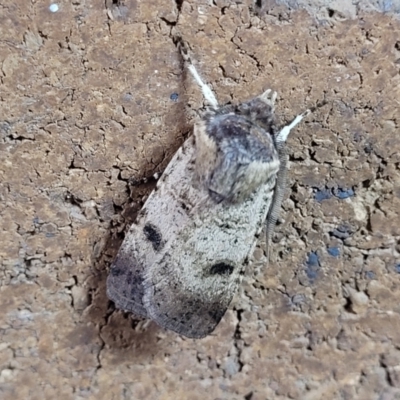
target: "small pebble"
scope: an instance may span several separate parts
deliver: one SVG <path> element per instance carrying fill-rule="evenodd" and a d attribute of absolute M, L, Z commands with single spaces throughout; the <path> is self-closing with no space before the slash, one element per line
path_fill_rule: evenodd
<path fill-rule="evenodd" d="M 314 196 L 315 200 L 319 202 L 323 201 L 324 200 L 329 199 L 333 196 L 332 195 L 329 190 L 319 190 L 319 189 L 315 192 Z"/>
<path fill-rule="evenodd" d="M 308 254 L 307 265 L 308 266 L 310 267 L 317 266 L 319 267 L 319 259 L 318 255 L 314 252 L 311 252 Z"/>
<path fill-rule="evenodd" d="M 347 189 L 339 188 L 334 193 L 336 197 L 343 200 L 344 199 L 348 199 L 346 198 L 352 197 L 355 195 L 354 190 L 350 188 L 351 189 Z"/>
<path fill-rule="evenodd" d="M 175 92 L 170 95 L 170 99 L 175 102 L 177 101 L 179 96 L 178 93 Z"/>
<path fill-rule="evenodd" d="M 365 271 L 365 277 L 368 279 L 375 279 L 375 273 L 372 271 Z"/>
<path fill-rule="evenodd" d="M 341 224 L 343 225 L 340 225 L 335 229 L 333 231 L 329 232 L 330 234 L 331 235 L 340 239 L 346 239 L 352 235 L 352 230 L 351 226 L 345 224 Z"/>
<path fill-rule="evenodd" d="M 302 294 L 297 294 L 293 296 L 292 296 L 291 300 L 294 305 L 303 304 L 305 301 L 305 296 Z"/>
<path fill-rule="evenodd" d="M 340 254 L 340 249 L 337 247 L 331 247 L 327 249 L 328 253 L 329 254 L 334 257 L 338 257 Z"/>
<path fill-rule="evenodd" d="M 359 292 L 354 290 L 350 290 L 350 294 L 351 308 L 354 313 L 359 314 L 364 312 L 368 305 L 369 299 L 369 297 L 363 292 Z"/>
<path fill-rule="evenodd" d="M 60 9 L 59 8 L 58 4 L 53 3 L 53 5 L 52 3 L 49 7 L 50 12 L 56 13 L 54 12 L 56 12 Z"/>
<path fill-rule="evenodd" d="M 125 95 L 124 93 L 123 100 L 126 101 L 131 101 L 133 99 L 133 95 L 130 93 L 126 93 Z"/>
<path fill-rule="evenodd" d="M 308 258 L 306 262 L 306 274 L 309 280 L 312 282 L 317 278 L 319 268 L 320 268 L 319 258 L 317 254 L 315 252 L 311 252 L 308 254 Z"/>

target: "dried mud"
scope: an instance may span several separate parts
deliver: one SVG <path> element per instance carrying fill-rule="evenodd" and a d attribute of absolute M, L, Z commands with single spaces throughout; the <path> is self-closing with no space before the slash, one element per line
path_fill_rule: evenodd
<path fill-rule="evenodd" d="M 1 86 L 0 91 L 0 196 L 1 240 L 0 395 L 2 399 L 274 399 L 400 399 L 400 137 L 399 133 L 400 65 L 400 22 L 389 14 L 358 11 L 352 20 L 327 10 L 325 18 L 311 16 L 304 10 L 291 10 L 284 5 L 257 2 L 191 1 L 61 2 L 59 11 L 51 14 L 45 1 L 18 1 L 1 6 L 0 23 Z M 291 163 L 288 190 L 275 236 L 271 262 L 267 265 L 262 241 L 257 248 L 252 265 L 233 304 L 214 334 L 203 340 L 189 340 L 114 309 L 105 294 L 105 277 L 126 230 L 155 182 L 150 178 L 144 185 L 138 181 L 162 171 L 189 132 L 203 101 L 200 91 L 184 71 L 172 37 L 178 31 L 191 46 L 199 70 L 214 89 L 220 102 L 247 100 L 269 87 L 279 92 L 277 112 L 281 124 L 323 100 L 328 101 L 294 131 L 289 143 Z"/>

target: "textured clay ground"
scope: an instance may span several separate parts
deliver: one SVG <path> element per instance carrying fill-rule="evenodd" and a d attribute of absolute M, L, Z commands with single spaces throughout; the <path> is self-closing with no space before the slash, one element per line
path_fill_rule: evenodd
<path fill-rule="evenodd" d="M 19 0 L 0 6 L 1 103 L 0 144 L 1 287 L 0 292 L 0 398 L 5 399 L 289 399 L 400 399 L 400 137 L 399 133 L 400 61 L 399 21 L 383 13 L 354 11 L 353 19 L 332 8 L 316 19 L 303 10 L 290 11 L 286 5 L 274 6 L 273 2 L 185 1 L 62 1 L 58 13 L 49 12 L 49 2 Z M 162 170 L 189 132 L 197 112 L 204 106 L 200 91 L 183 70 L 172 36 L 178 30 L 191 47 L 201 73 L 213 87 L 220 102 L 247 100 L 269 87 L 280 92 L 277 110 L 280 123 L 325 99 L 328 103 L 307 119 L 289 138 L 291 165 L 288 191 L 276 233 L 271 262 L 267 265 L 263 242 L 256 248 L 253 263 L 233 304 L 214 334 L 203 340 L 189 340 L 116 310 L 105 294 L 105 278 L 126 230 L 155 182 L 135 183 Z"/>

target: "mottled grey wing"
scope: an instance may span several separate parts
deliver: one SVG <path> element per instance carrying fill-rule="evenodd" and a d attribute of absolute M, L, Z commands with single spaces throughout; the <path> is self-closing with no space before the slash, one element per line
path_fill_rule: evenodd
<path fill-rule="evenodd" d="M 192 176 L 192 158 L 194 149 L 192 136 L 185 143 L 177 152 L 157 184 L 157 189 L 150 194 L 136 221 L 132 225 L 123 242 L 116 258 L 111 268 L 107 281 L 107 295 L 119 309 L 130 311 L 148 318 L 146 309 L 143 304 L 144 289 L 142 284 L 145 271 L 152 266 L 157 267 L 159 259 L 164 256 L 164 248 L 175 236 L 175 232 L 186 225 L 186 221 L 190 220 L 189 212 L 190 197 L 197 198 L 197 192 L 189 186 L 188 181 Z M 175 190 L 179 193 L 184 192 L 186 201 L 186 211 L 181 208 L 181 197 L 175 195 Z M 171 183 L 173 190 L 164 184 L 164 179 Z"/>
<path fill-rule="evenodd" d="M 144 317 L 149 317 L 143 305 L 143 297 L 144 293 L 143 282 L 143 267 L 137 258 L 134 251 L 126 248 L 128 246 L 122 246 L 114 262 L 111 267 L 107 280 L 107 297 L 114 302 L 117 308 L 135 313 Z"/>
<path fill-rule="evenodd" d="M 145 290 L 144 303 L 151 318 L 161 326 L 190 338 L 203 338 L 213 331 L 224 315 L 239 285 L 244 265 L 233 265 L 233 263 L 221 261 L 214 263 L 210 260 L 209 265 L 193 265 L 192 279 L 188 281 L 180 269 L 181 266 L 175 265 L 176 260 L 168 254 L 157 267 L 157 270 L 150 270 L 149 279 L 144 284 Z M 181 250 L 191 253 L 187 247 Z"/>
<path fill-rule="evenodd" d="M 205 293 L 194 293 L 183 288 L 176 290 L 180 285 L 179 279 L 174 275 L 165 284 L 151 285 L 148 289 L 148 293 L 145 297 L 148 301 L 149 312 L 153 320 L 163 327 L 190 338 L 203 338 L 210 334 L 216 327 L 224 315 L 238 287 L 239 281 L 230 282 L 228 275 L 224 282 L 222 278 L 220 282 L 221 287 L 226 287 L 225 291 L 218 291 L 208 298 Z"/>
<path fill-rule="evenodd" d="M 110 299 L 115 302 L 117 308 L 135 313 L 148 318 L 148 314 L 143 304 L 143 297 L 144 293 L 143 282 L 145 271 L 153 264 L 157 265 L 158 259 L 162 257 L 163 253 L 164 241 L 158 228 L 151 221 L 155 219 L 154 213 L 149 210 L 142 209 L 137 220 L 130 228 L 114 262 L 111 267 L 107 282 L 107 294 Z M 155 194 L 153 192 L 149 199 Z"/>
<path fill-rule="evenodd" d="M 214 204 L 195 214 L 190 224 L 178 233 L 158 264 L 147 269 L 144 275 L 144 305 L 150 317 L 161 326 L 191 338 L 203 338 L 213 331 L 225 313 L 240 283 L 245 268 L 253 252 L 256 241 L 266 217 L 272 198 L 275 179 L 271 179 L 267 184 L 263 185 L 244 203 L 227 207 L 223 204 Z"/>

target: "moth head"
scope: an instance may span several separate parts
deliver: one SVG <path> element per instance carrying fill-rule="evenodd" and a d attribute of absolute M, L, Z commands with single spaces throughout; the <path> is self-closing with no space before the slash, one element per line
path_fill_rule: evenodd
<path fill-rule="evenodd" d="M 268 132 L 273 133 L 274 129 L 274 109 L 273 105 L 270 100 L 265 99 L 261 96 L 255 98 L 246 102 L 241 103 L 237 105 L 235 110 L 237 115 L 241 115 L 248 119 Z"/>
<path fill-rule="evenodd" d="M 271 180 L 271 190 L 275 182 L 276 174 L 279 168 L 279 159 L 271 134 L 242 114 L 234 113 L 225 114 L 217 114 L 213 117 L 201 121 L 195 125 L 194 133 L 196 140 L 196 169 L 202 183 L 206 188 L 210 197 L 216 202 L 240 203 L 248 199 L 257 188 Z M 252 102 L 242 103 L 243 109 L 250 116 L 252 111 L 246 107 Z M 267 107 L 264 102 L 263 108 Z"/>

